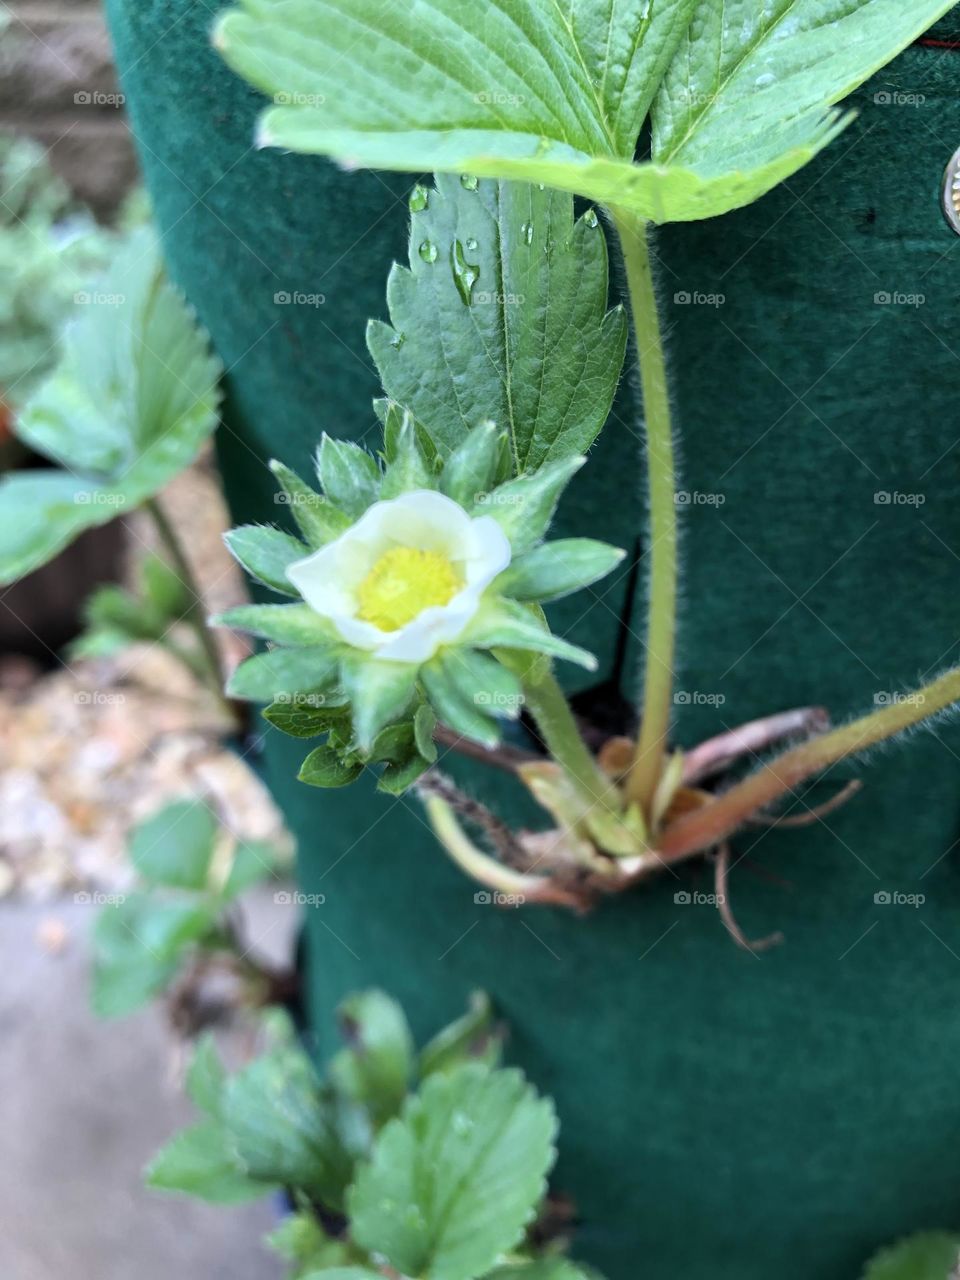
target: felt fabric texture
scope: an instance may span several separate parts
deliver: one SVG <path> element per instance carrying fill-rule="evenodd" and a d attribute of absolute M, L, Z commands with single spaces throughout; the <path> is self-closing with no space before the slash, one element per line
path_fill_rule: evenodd
<path fill-rule="evenodd" d="M 500 910 L 474 901 L 475 888 L 442 856 L 413 800 L 389 801 L 364 784 L 340 793 L 315 792 L 294 781 L 303 745 L 267 734 L 267 773 L 298 842 L 301 888 L 326 900 L 307 914 L 310 1008 L 318 1054 L 333 1048 L 332 1008 L 347 991 L 375 983 L 399 997 L 423 1037 L 460 1010 L 471 988 L 487 988 L 513 1030 L 509 1053 L 557 1103 L 563 1126 L 556 1184 L 574 1195 L 582 1220 L 575 1251 L 614 1280 L 853 1280 L 877 1246 L 919 1228 L 960 1227 L 960 871 L 956 855 L 960 732 L 948 721 L 831 779 L 862 774 L 866 789 L 843 810 L 807 830 L 753 830 L 737 839 L 732 902 L 748 935 L 783 930 L 786 944 L 759 958 L 736 949 L 709 904 L 674 898 L 713 892 L 709 868 L 696 863 L 582 919 L 552 910 Z M 960 658 L 959 246 L 937 207 L 943 166 L 960 141 L 960 52 L 916 46 L 856 95 L 861 117 L 819 160 L 748 211 L 659 233 L 660 275 L 682 452 L 684 577 L 675 740 L 684 745 L 756 715 L 817 702 L 844 718 Z M 196 306 L 227 366 L 228 405 L 219 447 L 236 520 L 282 521 L 265 461 L 272 455 L 306 471 L 321 430 L 376 443 L 370 400 L 379 387 L 362 337 L 367 316 L 383 316 L 386 271 L 406 250 L 408 176 L 342 173 L 322 160 L 255 151 L 250 142 L 259 100 L 223 67 L 206 43 L 212 12 L 187 0 L 108 0 L 120 70 L 172 273 Z M 564 505 L 560 528 L 631 546 L 644 525 L 636 407 L 629 377 L 600 443 Z M 599 653 L 609 672 L 625 590 L 624 573 L 554 612 L 556 626 Z M 512 805 L 506 781 L 467 769 L 473 788 Z M 279 292 L 325 295 L 322 304 L 274 302 Z M 960 30 L 960 9 L 936 28 L 945 40 Z M 637 662 L 643 612 L 637 604 L 630 676 Z M 886 104 L 877 94 L 912 95 L 921 105 Z M 881 895 L 923 895 L 922 906 L 884 900 Z"/>

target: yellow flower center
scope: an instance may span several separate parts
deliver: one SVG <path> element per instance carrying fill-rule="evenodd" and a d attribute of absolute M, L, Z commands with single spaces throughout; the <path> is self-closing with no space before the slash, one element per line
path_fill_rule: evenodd
<path fill-rule="evenodd" d="M 464 584 L 451 562 L 440 553 L 398 546 L 384 553 L 360 584 L 357 592 L 359 604 L 358 617 L 385 631 L 394 631 L 406 625 L 427 607 L 446 605 Z"/>

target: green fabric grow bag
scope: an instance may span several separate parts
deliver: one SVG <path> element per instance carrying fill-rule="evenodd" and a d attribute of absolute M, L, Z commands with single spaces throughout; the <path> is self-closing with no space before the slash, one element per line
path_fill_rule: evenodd
<path fill-rule="evenodd" d="M 576 1251 L 615 1280 L 855 1280 L 866 1257 L 882 1243 L 919 1228 L 960 1226 L 960 874 L 954 849 L 960 794 L 960 731 L 947 723 L 863 764 L 864 792 L 850 805 L 809 830 L 749 832 L 738 840 L 733 905 L 748 934 L 783 929 L 787 943 L 759 959 L 734 948 L 711 907 L 675 902 L 676 892 L 712 889 L 708 870 L 695 864 L 581 920 L 557 911 L 502 911 L 474 902 L 475 888 L 442 856 L 413 800 L 389 801 L 362 785 L 342 793 L 314 792 L 294 781 L 302 747 L 271 733 L 265 746 L 272 787 L 300 844 L 301 888 L 326 900 L 307 914 L 310 1005 L 320 1053 L 328 1051 L 332 1008 L 347 990 L 376 983 L 402 999 L 421 1035 L 457 1012 L 474 986 L 488 989 L 513 1030 L 510 1053 L 557 1102 L 564 1127 L 557 1184 L 574 1195 L 582 1220 Z M 683 745 L 752 716 L 818 701 L 840 718 L 960 658 L 960 333 L 957 318 L 960 246 L 939 213 L 940 175 L 960 139 L 960 53 L 948 48 L 959 23 L 947 21 L 856 95 L 862 116 L 817 162 L 753 208 L 709 223 L 669 228 L 658 239 L 677 410 L 683 433 L 684 563 L 677 741 Z M 182 0 L 109 0 L 120 69 L 172 272 L 197 308 L 228 368 L 228 412 L 219 442 L 230 499 L 238 521 L 282 520 L 265 462 L 272 455 L 306 471 L 321 430 L 374 442 L 375 371 L 363 343 L 366 317 L 384 315 L 383 288 L 391 260 L 405 256 L 407 177 L 341 173 L 324 161 L 253 150 L 252 125 L 260 103 L 208 48 L 211 9 Z M 643 496 L 636 474 L 637 416 L 628 379 L 608 428 L 563 509 L 562 528 L 631 546 L 642 528 Z M 556 624 L 611 663 L 625 588 L 623 577 L 557 611 Z M 324 294 L 323 304 L 276 304 L 276 293 Z M 899 106 L 874 99 L 893 90 L 923 102 Z M 914 908 L 881 900 L 897 892 L 926 898 Z M 500 780 L 475 772 L 476 788 L 504 793 Z M 680 299 L 723 294 L 720 305 Z M 925 298 L 883 304 L 878 294 Z"/>

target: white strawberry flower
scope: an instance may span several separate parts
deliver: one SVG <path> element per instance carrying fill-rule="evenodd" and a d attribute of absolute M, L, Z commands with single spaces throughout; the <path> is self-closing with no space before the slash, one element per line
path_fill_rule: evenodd
<path fill-rule="evenodd" d="M 421 664 L 431 659 L 441 646 L 458 640 L 477 613 L 484 591 L 511 562 L 511 545 L 496 519 L 487 515 L 472 517 L 454 500 L 434 490 L 418 489 L 374 504 L 336 540 L 289 566 L 285 574 L 311 609 L 330 621 L 345 643 L 385 660 Z"/>

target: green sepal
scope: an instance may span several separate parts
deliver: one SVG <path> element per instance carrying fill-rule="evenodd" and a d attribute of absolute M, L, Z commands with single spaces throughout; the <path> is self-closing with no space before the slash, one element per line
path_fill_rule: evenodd
<path fill-rule="evenodd" d="M 233 608 L 211 618 L 209 625 L 243 632 L 282 644 L 298 648 L 304 647 L 334 646 L 340 644 L 329 622 L 304 603 L 291 604 L 247 605 Z"/>
<path fill-rule="evenodd" d="M 437 723 L 437 718 L 431 707 L 424 702 L 417 710 L 413 721 L 416 746 L 421 756 L 429 763 L 435 763 L 438 752 L 434 736 Z"/>
<path fill-rule="evenodd" d="M 246 525 L 234 529 L 224 534 L 224 540 L 232 555 L 253 579 L 281 594 L 295 597 L 298 593 L 286 575 L 286 570 L 293 564 L 307 555 L 310 549 L 291 535 L 270 526 Z"/>
<path fill-rule="evenodd" d="M 354 758 L 345 757 L 343 753 L 330 744 L 325 744 L 313 750 L 304 760 L 298 774 L 298 779 L 306 784 L 322 788 L 334 789 L 348 785 L 357 779 L 363 771 L 363 764 Z"/>
<path fill-rule="evenodd" d="M 485 497 L 495 482 L 502 440 L 506 438 L 492 421 L 485 421 L 474 427 L 453 451 L 445 463 L 441 477 L 440 486 L 443 492 L 466 509 L 470 509 L 480 497 Z"/>
<path fill-rule="evenodd" d="M 338 651 L 330 646 L 298 649 L 275 648 L 253 656 L 240 664 L 228 681 L 227 692 L 230 696 L 245 700 L 272 703 L 282 696 L 303 693 L 318 693 L 332 689 L 337 679 L 339 663 Z"/>
<path fill-rule="evenodd" d="M 354 521 L 380 496 L 382 477 L 375 458 L 353 442 L 333 439 L 324 432 L 316 458 L 317 474 L 326 498 Z"/>
<path fill-rule="evenodd" d="M 409 411 L 403 410 L 401 414 L 401 422 L 396 434 L 392 449 L 392 459 L 388 464 L 383 479 L 380 495 L 383 500 L 394 498 L 406 492 L 434 488 L 434 476 L 420 448 L 415 420 Z"/>
<path fill-rule="evenodd" d="M 312 549 L 318 549 L 341 535 L 352 524 L 349 516 L 334 505 L 327 495 L 321 495 L 305 483 L 293 470 L 276 460 L 272 460 L 269 465 L 271 471 L 279 482 L 284 497 L 296 524 Z"/>
<path fill-rule="evenodd" d="M 474 515 L 490 515 L 495 519 L 509 539 L 514 555 L 519 555 L 531 549 L 544 538 L 551 522 L 561 495 L 574 474 L 583 466 L 586 460 L 582 455 L 545 464 L 535 472 L 515 478 L 497 487 L 474 507 Z"/>
<path fill-rule="evenodd" d="M 444 668 L 459 691 L 462 698 L 486 716 L 509 719 L 519 718 L 524 700 L 521 683 L 517 676 L 489 654 L 478 650 L 454 646 L 449 646 L 440 652 Z"/>
<path fill-rule="evenodd" d="M 341 661 L 341 684 L 351 704 L 354 733 L 358 750 L 365 754 L 370 751 L 379 732 L 390 723 L 401 718 L 412 700 L 415 688 L 418 668 L 415 664 L 379 660 L 357 652 L 348 652 Z"/>
<path fill-rule="evenodd" d="M 545 543 L 517 557 L 496 581 L 496 591 L 522 602 L 531 601 L 544 602 L 559 599 L 604 578 L 622 561 L 626 553 L 620 549 L 592 539 L 572 538 Z"/>
<path fill-rule="evenodd" d="M 383 459 L 388 465 L 396 460 L 399 435 L 405 419 L 406 409 L 396 401 L 388 398 L 381 398 L 374 401 L 374 409 L 383 429 Z M 423 423 L 414 417 L 414 426 L 418 447 L 432 476 L 438 474 L 442 469 L 443 462 L 436 443 Z"/>
<path fill-rule="evenodd" d="M 457 679 L 442 652 L 422 667 L 420 674 L 422 682 L 433 709 L 441 722 L 458 734 L 489 747 L 495 747 L 500 741 L 500 731 L 484 710 L 464 694 L 463 684 Z"/>
<path fill-rule="evenodd" d="M 587 651 L 555 636 L 543 621 L 541 611 L 505 599 L 484 602 L 462 640 L 481 648 L 513 648 L 568 660 L 590 671 L 595 671 L 598 666 L 597 658 Z"/>

